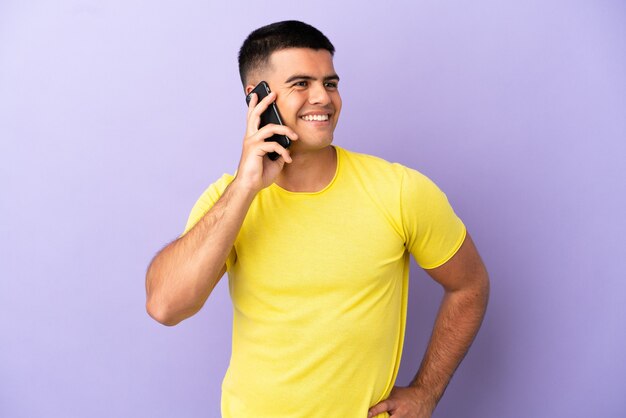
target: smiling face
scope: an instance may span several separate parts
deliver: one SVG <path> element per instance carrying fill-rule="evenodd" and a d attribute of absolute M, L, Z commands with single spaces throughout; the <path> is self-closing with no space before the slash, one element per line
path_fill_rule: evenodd
<path fill-rule="evenodd" d="M 342 103 L 338 88 L 339 78 L 334 69 L 331 54 L 326 50 L 317 50 L 306 48 L 289 48 L 274 52 L 270 57 L 269 64 L 249 80 L 257 83 L 264 79 L 269 85 L 271 90 L 277 94 L 276 104 L 282 117 L 283 123 L 295 131 L 298 135 L 299 139 L 292 144 L 292 151 L 307 151 L 323 149 L 332 143 L 334 131 L 338 121 Z M 246 87 L 246 93 L 250 92 L 255 85 L 251 84 Z"/>

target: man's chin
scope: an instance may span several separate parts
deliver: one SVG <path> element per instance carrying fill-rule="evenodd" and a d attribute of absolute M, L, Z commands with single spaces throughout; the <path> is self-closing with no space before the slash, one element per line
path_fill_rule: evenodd
<path fill-rule="evenodd" d="M 321 150 L 326 148 L 332 144 L 334 138 L 332 135 L 331 137 L 321 138 L 304 138 L 300 137 L 297 141 L 293 141 L 290 148 L 291 151 L 310 151 Z"/>

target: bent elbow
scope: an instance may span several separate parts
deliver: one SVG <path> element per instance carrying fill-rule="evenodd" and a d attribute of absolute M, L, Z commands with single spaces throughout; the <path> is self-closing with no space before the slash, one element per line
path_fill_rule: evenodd
<path fill-rule="evenodd" d="M 148 315 L 161 324 L 169 327 L 174 326 L 181 322 L 181 319 L 177 318 L 171 313 L 169 309 L 161 304 L 157 304 L 149 300 L 148 300 L 146 304 L 146 310 Z"/>
<path fill-rule="evenodd" d="M 160 282 L 159 278 L 153 266 L 152 262 L 146 273 L 146 311 L 151 318 L 163 325 L 169 326 L 173 326 L 179 323 L 181 319 L 176 318 L 174 313 L 169 303 L 160 296 L 161 292 L 156 284 Z"/>

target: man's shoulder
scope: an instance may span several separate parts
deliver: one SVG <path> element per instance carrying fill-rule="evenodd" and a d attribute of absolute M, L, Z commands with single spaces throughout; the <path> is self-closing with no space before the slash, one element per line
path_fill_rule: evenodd
<path fill-rule="evenodd" d="M 353 151 L 342 147 L 335 147 L 341 152 L 346 159 L 364 164 L 369 164 L 377 166 L 386 167 L 396 164 L 375 155 L 365 153 Z"/>
<path fill-rule="evenodd" d="M 412 194 L 421 198 L 439 190 L 437 185 L 427 176 L 416 169 L 397 162 L 391 162 L 387 160 L 373 155 L 355 152 L 342 149 L 344 163 L 346 172 L 353 177 L 358 178 L 360 183 L 369 190 L 379 190 L 380 193 L 387 195 L 392 195 L 397 193 Z"/>
<path fill-rule="evenodd" d="M 227 173 L 225 173 L 215 181 L 211 186 L 216 188 L 223 192 L 224 189 L 234 180 L 235 176 L 231 174 Z"/>
<path fill-rule="evenodd" d="M 198 201 L 210 205 L 214 204 L 224 192 L 224 191 L 228 186 L 234 179 L 233 175 L 226 173 L 224 174 L 208 186 L 204 191 L 200 197 Z"/>
<path fill-rule="evenodd" d="M 352 151 L 344 148 L 339 148 L 343 155 L 343 160 L 348 168 L 354 169 L 369 175 L 376 176 L 381 176 L 385 180 L 395 179 L 401 181 L 404 176 L 417 174 L 421 176 L 421 173 L 415 169 L 397 162 L 392 162 L 380 157 L 374 155 Z"/>

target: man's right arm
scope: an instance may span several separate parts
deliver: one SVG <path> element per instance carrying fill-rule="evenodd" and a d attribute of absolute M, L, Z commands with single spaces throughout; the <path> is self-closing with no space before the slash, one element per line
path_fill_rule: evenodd
<path fill-rule="evenodd" d="M 233 245 L 255 193 L 244 188 L 239 187 L 235 179 L 226 189 L 221 197 L 215 204 L 188 233 L 169 244 L 155 256 L 146 273 L 147 311 L 157 321 L 165 325 L 174 325 L 198 312 L 226 270 L 225 262 Z"/>
<path fill-rule="evenodd" d="M 275 98 L 275 94 L 271 93 L 258 104 L 255 96 L 250 102 L 247 117 L 247 127 L 243 145 L 243 150 L 236 177 L 213 206 L 188 233 L 169 244 L 155 256 L 148 268 L 146 275 L 146 307 L 149 314 L 156 320 L 165 325 L 175 325 L 199 311 L 226 270 L 225 263 L 252 202 L 258 192 L 273 183 L 285 164 L 292 161 L 288 151 L 275 142 L 264 142 L 274 134 L 288 135 L 292 140 L 297 140 L 297 135 L 289 127 L 277 125 L 268 125 L 258 130 L 261 114 Z M 277 152 L 281 157 L 275 162 L 264 156 L 270 152 Z"/>

